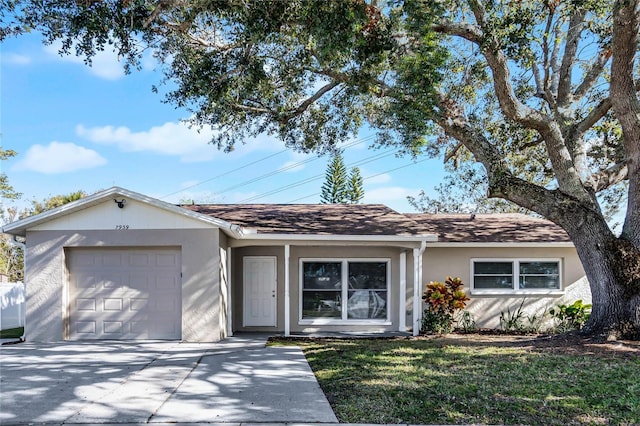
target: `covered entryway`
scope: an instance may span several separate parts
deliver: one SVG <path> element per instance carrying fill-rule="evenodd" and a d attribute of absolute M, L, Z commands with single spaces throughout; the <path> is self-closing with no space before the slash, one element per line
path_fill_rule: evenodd
<path fill-rule="evenodd" d="M 99 339 L 181 339 L 181 257 L 179 248 L 78 248 L 67 250 L 67 263 L 69 274 L 69 339 L 74 340 Z"/>
<path fill-rule="evenodd" d="M 268 256 L 246 256 L 243 261 L 243 291 L 244 297 L 243 322 L 243 326 L 268 326 L 272 327 L 277 325 L 277 280 L 276 257 Z"/>

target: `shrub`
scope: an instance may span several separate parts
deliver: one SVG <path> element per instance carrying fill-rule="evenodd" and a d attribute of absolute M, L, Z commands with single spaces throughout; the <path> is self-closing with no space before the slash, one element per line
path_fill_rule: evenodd
<path fill-rule="evenodd" d="M 422 331 L 429 333 L 437 333 L 439 334 L 448 333 L 453 330 L 454 318 L 454 314 L 466 307 L 466 303 L 469 299 L 463 289 L 463 283 L 460 278 L 447 277 L 444 283 L 432 281 L 426 285 L 426 289 L 422 297 L 426 305 L 423 315 L 422 324 Z"/>
<path fill-rule="evenodd" d="M 512 311 L 508 308 L 506 314 L 503 310 L 500 314 L 500 324 L 502 329 L 507 332 L 526 333 L 536 333 L 540 330 L 541 324 L 544 314 L 540 315 L 536 314 L 528 315 L 524 314 L 523 307 L 526 299 L 524 298 L 516 310 Z"/>
<path fill-rule="evenodd" d="M 574 330 L 580 330 L 585 324 L 589 318 L 591 311 L 592 304 L 584 304 L 582 300 L 576 300 L 572 305 L 559 305 L 555 308 L 551 308 L 549 312 L 557 321 L 556 330 L 559 332 L 564 332 Z"/>
<path fill-rule="evenodd" d="M 459 329 L 466 333 L 470 333 L 476 331 L 477 329 L 476 323 L 473 315 L 471 312 L 464 310 L 466 311 L 461 311 L 457 317 L 456 321 Z"/>

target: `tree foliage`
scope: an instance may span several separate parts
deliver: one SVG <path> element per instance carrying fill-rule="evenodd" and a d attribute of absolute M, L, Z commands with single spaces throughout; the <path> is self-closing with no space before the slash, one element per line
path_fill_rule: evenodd
<path fill-rule="evenodd" d="M 348 173 L 341 153 L 338 152 L 334 154 L 325 174 L 325 181 L 322 186 L 321 195 L 321 204 L 358 204 L 364 196 L 363 181 L 359 170 L 356 166 Z"/>
<path fill-rule="evenodd" d="M 15 207 L 11 207 L 3 208 L 1 215 L 2 222 L 7 223 L 41 213 L 61 206 L 70 202 L 78 200 L 87 196 L 86 192 L 80 190 L 67 194 L 62 194 L 49 197 L 40 201 L 34 199 L 31 202 L 31 207 L 26 208 L 21 211 Z M 0 272 L 8 276 L 10 281 L 15 282 L 24 280 L 24 252 L 21 243 L 12 241 L 9 235 L 3 234 L 0 238 Z"/>
<path fill-rule="evenodd" d="M 213 124 L 218 130 L 213 141 L 228 151 L 248 137 L 264 132 L 279 136 L 287 145 L 305 151 L 327 151 L 366 124 L 377 131 L 379 145 L 393 144 L 410 155 L 441 155 L 448 161 L 475 161 L 484 171 L 488 197 L 501 198 L 540 215 L 562 226 L 572 238 L 591 284 L 594 309 L 586 328 L 589 332 L 640 330 L 640 113 L 637 61 L 638 30 L 640 26 L 639 0 L 545 0 L 541 1 L 483 0 L 342 0 L 266 0 L 131 0 L 75 1 L 0 0 L 1 36 L 37 29 L 48 43 L 62 39 L 62 53 L 76 53 L 90 59 L 98 50 L 114 48 L 129 68 L 138 66 L 142 53 L 151 48 L 172 85 L 165 100 L 190 110 L 195 125 Z M 627 205 L 621 236 L 615 236 L 606 221 L 607 208 L 626 200 Z"/>
<path fill-rule="evenodd" d="M 0 172 L 0 198 L 4 200 L 14 200 L 20 198 L 22 194 L 15 191 L 13 187 L 9 182 L 8 177 L 5 172 Z M 12 150 L 5 150 L 0 147 L 0 161 L 3 161 L 9 158 L 13 157 L 18 154 Z"/>
<path fill-rule="evenodd" d="M 339 204 L 346 203 L 347 199 L 347 185 L 348 181 L 347 170 L 342 157 L 338 152 L 333 157 L 327 168 L 325 175 L 325 181 L 322 186 L 321 195 L 321 204 Z"/>
<path fill-rule="evenodd" d="M 53 196 L 40 200 L 35 199 L 31 200 L 31 207 L 23 210 L 20 214 L 20 219 L 42 213 L 49 210 L 62 206 L 71 202 L 79 200 L 86 197 L 88 195 L 83 189 L 66 194 L 61 194 Z"/>
<path fill-rule="evenodd" d="M 347 187 L 347 197 L 348 195 L 347 203 L 352 204 L 357 204 L 361 202 L 365 195 L 363 181 L 359 167 L 353 167 L 350 172 Z"/>

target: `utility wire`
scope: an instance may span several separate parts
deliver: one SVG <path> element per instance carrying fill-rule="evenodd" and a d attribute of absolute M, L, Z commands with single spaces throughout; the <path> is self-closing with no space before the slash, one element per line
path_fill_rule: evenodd
<path fill-rule="evenodd" d="M 297 162 L 249 180 L 237 184 L 219 191 L 215 191 L 216 195 L 224 193 L 259 181 L 286 171 L 291 170 L 310 162 L 315 161 L 323 156 L 318 154 L 313 157 Z M 289 148 L 283 150 L 246 164 L 206 180 L 194 184 L 159 198 L 162 199 L 177 194 L 228 175 L 256 164 L 281 154 L 289 150 Z M 357 145 L 374 138 L 374 134 L 361 139 L 356 140 L 345 145 L 340 149 L 345 149 Z"/>
<path fill-rule="evenodd" d="M 289 150 L 288 148 L 277 152 L 244 165 L 228 171 L 221 174 L 205 180 L 196 183 L 166 195 L 159 199 L 163 199 L 168 197 L 185 191 L 201 185 L 223 177 L 261 162 L 281 154 Z"/>
<path fill-rule="evenodd" d="M 388 170 L 372 175 L 363 178 L 363 182 L 364 181 L 374 178 L 381 175 L 389 173 L 408 167 L 421 163 L 425 161 L 429 160 L 429 157 L 424 159 L 419 161 L 413 162 Z M 307 195 L 290 201 L 286 202 L 286 204 L 292 204 L 304 199 L 320 195 L 322 193 L 318 192 L 316 193 Z"/>
<path fill-rule="evenodd" d="M 238 201 L 239 204 L 246 203 L 271 195 L 282 192 L 295 187 L 320 179 L 326 175 L 323 173 L 290 184 L 282 187 Z M 368 157 L 348 165 L 345 167 L 355 167 L 373 162 L 378 160 L 396 154 L 396 149 L 391 149 L 381 153 Z"/>

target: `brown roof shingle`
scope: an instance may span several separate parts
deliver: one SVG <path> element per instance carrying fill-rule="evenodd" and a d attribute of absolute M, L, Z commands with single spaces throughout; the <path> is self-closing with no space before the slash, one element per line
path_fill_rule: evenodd
<path fill-rule="evenodd" d="M 532 242 L 536 243 L 553 242 L 571 242 L 567 233 L 559 226 L 549 221 L 522 214 L 477 214 L 473 216 L 468 214 L 405 214 L 419 225 L 418 232 L 437 234 L 439 242 L 478 242 L 482 243 L 493 242 L 511 243 L 516 242 Z"/>
<path fill-rule="evenodd" d="M 261 233 L 275 234 L 354 235 L 417 235 L 417 225 L 412 219 L 393 210 L 386 206 L 377 204 L 236 204 L 218 205 L 182 205 L 181 207 L 203 214 L 215 217 L 237 225 L 254 229 Z"/>
<path fill-rule="evenodd" d="M 521 214 L 477 214 L 473 216 L 466 214 L 432 214 L 414 213 L 402 214 L 384 205 L 378 204 L 213 204 L 180 206 L 186 209 L 221 219 L 240 226 L 253 229 L 260 233 L 271 234 L 359 235 L 415 235 L 437 234 L 439 242 L 518 243 L 570 242 L 569 237 L 563 229 L 549 221 Z"/>

